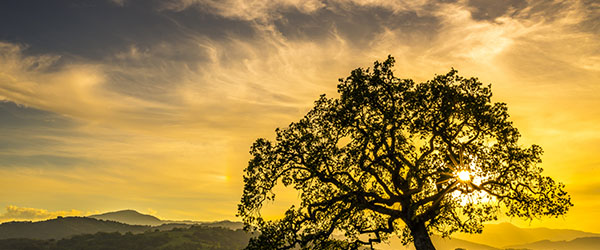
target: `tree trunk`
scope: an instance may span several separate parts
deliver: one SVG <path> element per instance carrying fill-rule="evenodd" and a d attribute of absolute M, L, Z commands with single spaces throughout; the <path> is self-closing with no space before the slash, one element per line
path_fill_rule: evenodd
<path fill-rule="evenodd" d="M 414 245 L 416 249 L 417 250 L 435 250 L 435 248 L 431 240 L 424 224 L 425 223 L 417 223 L 411 227 L 410 228 L 414 241 Z"/>

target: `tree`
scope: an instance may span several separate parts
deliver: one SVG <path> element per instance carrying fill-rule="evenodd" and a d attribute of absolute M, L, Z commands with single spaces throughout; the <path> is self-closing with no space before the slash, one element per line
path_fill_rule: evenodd
<path fill-rule="evenodd" d="M 248 229 L 258 229 L 261 235 L 251 240 L 247 249 L 287 249 L 298 247 L 309 249 L 354 248 L 379 242 L 393 236 L 401 237 L 404 244 L 414 241 L 415 249 L 435 249 L 429 237 L 434 232 L 445 237 L 456 231 L 471 233 L 481 233 L 485 221 L 497 220 L 497 214 L 503 210 L 508 216 L 531 219 L 543 216 L 559 216 L 565 214 L 571 205 L 570 197 L 564 190 L 564 185 L 542 175 L 541 160 L 542 149 L 538 146 L 523 147 L 518 144 L 520 134 L 509 119 L 506 103 L 491 103 L 491 87 L 483 85 L 477 78 L 462 78 L 453 68 L 448 74 L 435 76 L 433 80 L 417 84 L 409 79 L 400 79 L 394 76 L 392 70 L 394 59 L 390 56 L 385 62 L 375 62 L 373 69 L 355 69 L 347 79 L 341 79 L 338 88 L 339 98 L 328 98 L 323 94 L 305 117 L 283 129 L 277 129 L 275 142 L 258 138 L 251 148 L 251 158 L 244 174 L 244 190 L 238 210 Z M 300 205 L 289 208 L 282 220 L 266 222 L 259 214 L 264 201 L 274 200 L 273 188 L 279 183 L 299 190 Z M 344 242 L 332 239 L 333 232 L 345 234 Z"/>

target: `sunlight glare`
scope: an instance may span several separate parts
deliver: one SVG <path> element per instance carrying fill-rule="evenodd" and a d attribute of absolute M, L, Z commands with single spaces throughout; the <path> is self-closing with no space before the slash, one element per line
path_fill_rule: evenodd
<path fill-rule="evenodd" d="M 457 173 L 457 176 L 459 180 L 464 182 L 469 181 L 470 181 L 471 178 L 470 175 L 469 171 L 465 170 L 462 170 Z"/>

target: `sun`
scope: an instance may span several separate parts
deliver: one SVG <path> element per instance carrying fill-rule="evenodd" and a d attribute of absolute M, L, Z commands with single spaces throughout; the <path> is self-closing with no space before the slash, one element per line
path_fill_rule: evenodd
<path fill-rule="evenodd" d="M 461 181 L 466 182 L 471 180 L 471 176 L 469 171 L 465 170 L 462 170 L 457 173 L 458 180 L 459 179 Z"/>

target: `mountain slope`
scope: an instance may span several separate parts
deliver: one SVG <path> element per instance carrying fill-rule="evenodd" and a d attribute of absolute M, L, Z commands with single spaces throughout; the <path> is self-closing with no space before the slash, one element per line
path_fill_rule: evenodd
<path fill-rule="evenodd" d="M 179 228 L 168 231 L 149 231 L 138 234 L 125 233 L 127 234 L 101 232 L 94 234 L 89 234 L 79 235 L 64 239 L 58 240 L 11 239 L 0 240 L 0 249 L 7 250 L 20 250 L 25 249 L 48 250 L 78 250 L 82 249 L 91 250 L 120 249 L 133 250 L 133 249 L 156 250 L 204 249 L 211 250 L 235 250 L 244 248 L 247 244 L 251 235 L 241 230 L 231 230 L 224 228 L 212 228 L 200 226 L 193 226 L 183 229 Z"/>
<path fill-rule="evenodd" d="M 140 225 L 159 226 L 163 224 L 192 225 L 201 225 L 211 227 L 221 227 L 228 228 L 233 230 L 242 229 L 244 224 L 240 222 L 224 220 L 224 221 L 207 222 L 184 220 L 180 221 L 174 220 L 161 220 L 155 216 L 140 213 L 134 210 L 119 210 L 121 211 L 110 212 L 94 215 L 88 216 L 88 217 L 97 219 L 101 220 L 105 220 L 114 221 L 126 224 L 135 225 Z"/>
<path fill-rule="evenodd" d="M 509 248 L 518 249 L 522 249 L 545 250 L 595 250 L 600 249 L 600 237 L 585 237 L 567 241 L 552 241 L 546 240 L 525 244 L 512 246 Z"/>
<path fill-rule="evenodd" d="M 218 227 L 227 228 L 233 230 L 241 229 L 244 225 L 240 222 L 223 221 L 211 222 L 200 222 L 184 221 L 176 223 L 173 221 L 163 221 L 153 216 L 142 214 L 132 210 L 123 210 L 119 211 L 85 217 L 61 217 L 44 221 L 32 222 L 9 222 L 0 224 L 0 239 L 19 238 L 42 239 L 59 239 L 80 234 L 93 234 L 99 232 L 124 232 L 141 233 L 150 230 L 157 230 L 162 231 L 171 230 L 175 228 L 188 228 L 193 225 L 199 225 L 207 227 Z"/>
<path fill-rule="evenodd" d="M 9 222 L 0 224 L 0 239 L 17 238 L 44 239 L 59 239 L 78 234 L 91 234 L 99 232 L 132 232 L 136 233 L 143 232 L 150 229 L 148 226 L 130 225 L 112 221 L 103 221 L 92 218 L 80 217 L 61 217 L 45 221 L 33 222 Z"/>
<path fill-rule="evenodd" d="M 244 225 L 240 222 L 223 221 L 211 222 L 183 221 L 163 221 L 151 215 L 145 215 L 132 210 L 124 210 L 85 217 L 68 217 L 36 222 L 11 222 L 0 224 L 0 239 L 19 238 L 25 238 L 42 240 L 47 239 L 59 239 L 84 234 L 94 234 L 98 232 L 130 232 L 135 233 L 186 230 L 195 226 L 228 228 L 235 231 Z M 591 233 L 574 230 L 541 228 L 527 229 L 520 228 L 508 223 L 486 225 L 483 234 L 475 235 L 459 234 L 453 235 L 453 239 L 443 239 L 437 236 L 432 236 L 432 241 L 438 250 L 454 250 L 458 248 L 473 250 L 496 250 L 508 248 L 548 249 L 575 249 L 579 250 L 600 249 L 600 234 Z M 381 250 L 394 249 L 415 249 L 411 246 L 402 246 L 399 239 L 392 239 L 390 244 L 379 244 L 376 248 Z M 139 225 L 130 225 L 122 222 L 126 222 Z M 595 247 L 589 248 L 590 244 Z"/>
<path fill-rule="evenodd" d="M 585 237 L 598 237 L 600 234 L 586 232 L 574 230 L 564 229 L 534 228 L 530 229 L 517 227 L 509 223 L 502 223 L 498 224 L 486 224 L 482 234 L 459 234 L 453 235 L 453 238 L 463 239 L 472 242 L 488 245 L 499 248 L 504 248 L 508 246 L 520 245 L 543 240 L 567 241 Z"/>
<path fill-rule="evenodd" d="M 97 219 L 102 220 L 106 220 L 115 221 L 127 224 L 134 225 L 142 225 L 157 226 L 165 223 L 158 218 L 151 215 L 142 214 L 134 210 L 122 210 L 120 211 L 110 212 L 102 214 L 88 216 L 88 217 Z"/>

